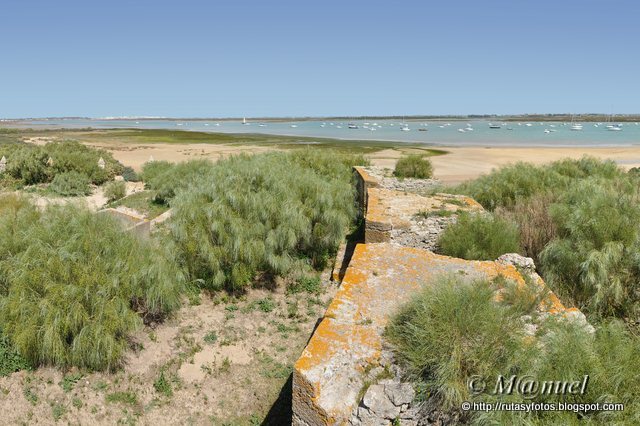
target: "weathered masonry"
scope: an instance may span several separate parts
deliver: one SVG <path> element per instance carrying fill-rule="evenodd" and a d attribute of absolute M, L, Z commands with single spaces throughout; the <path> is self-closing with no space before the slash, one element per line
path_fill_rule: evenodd
<path fill-rule="evenodd" d="M 341 286 L 295 366 L 293 376 L 293 425 L 305 426 L 350 424 L 352 414 L 358 405 L 365 379 L 365 373 L 379 365 L 383 343 L 382 334 L 390 316 L 424 286 L 429 285 L 439 275 L 448 273 L 463 274 L 471 278 L 491 278 L 501 275 L 525 286 L 524 278 L 513 264 L 513 255 L 502 256 L 498 261 L 469 261 L 435 254 L 420 244 L 409 247 L 402 243 L 408 239 L 397 237 L 404 232 L 412 232 L 410 217 L 417 211 L 448 208 L 451 197 L 456 199 L 454 206 L 467 210 L 483 210 L 476 202 L 465 197 L 448 196 L 444 194 L 428 197 L 380 188 L 375 179 L 363 168 L 356 168 L 360 202 L 365 222 L 365 243 L 357 245 L 343 276 Z M 551 313 L 570 313 L 555 296 L 551 295 L 542 309 Z M 533 272 L 534 281 L 542 287 L 545 283 Z"/>

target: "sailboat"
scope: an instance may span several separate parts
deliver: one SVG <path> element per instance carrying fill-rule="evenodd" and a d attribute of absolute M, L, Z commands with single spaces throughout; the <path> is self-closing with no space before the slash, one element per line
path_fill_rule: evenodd
<path fill-rule="evenodd" d="M 246 118 L 243 118 L 242 124 L 245 125 L 249 125 L 249 124 L 246 120 Z"/>
<path fill-rule="evenodd" d="M 570 130 L 575 131 L 582 131 L 583 129 L 583 125 L 579 123 L 575 122 L 575 116 L 572 116 L 572 118 Z"/>
<path fill-rule="evenodd" d="M 405 119 L 403 116 L 403 122 L 402 122 L 400 130 L 403 131 L 410 131 L 410 129 L 406 123 L 405 124 Z"/>
<path fill-rule="evenodd" d="M 610 115 L 607 122 L 610 123 L 606 125 L 607 130 L 610 131 L 622 131 L 622 129 L 621 125 L 612 123 L 612 115 Z"/>

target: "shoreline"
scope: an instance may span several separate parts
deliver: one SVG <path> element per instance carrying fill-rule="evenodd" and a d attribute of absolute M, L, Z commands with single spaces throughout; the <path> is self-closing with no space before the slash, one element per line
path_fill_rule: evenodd
<path fill-rule="evenodd" d="M 39 127 L 25 127 L 14 125 L 6 128 L 32 132 L 57 131 L 72 131 L 156 131 L 202 133 L 210 135 L 226 135 L 236 138 L 241 138 L 242 136 L 261 137 L 267 138 L 272 137 L 300 138 L 307 140 L 317 139 L 321 142 L 330 142 L 334 141 L 382 144 L 394 144 L 400 148 L 418 146 L 428 148 L 508 148 L 522 148 L 557 149 L 572 148 L 580 149 L 591 148 L 617 148 L 640 147 L 640 140 L 635 143 L 606 143 L 586 144 L 578 141 L 574 144 L 560 143 L 551 145 L 547 144 L 531 143 L 521 144 L 508 142 L 495 144 L 476 142 L 462 142 L 452 146 L 450 141 L 434 141 L 412 140 L 356 138 L 301 135 L 286 133 L 242 132 L 209 131 L 205 129 L 172 129 L 160 127 L 156 128 L 122 127 L 62 127 L 55 125 L 43 125 Z"/>
<path fill-rule="evenodd" d="M 249 133 L 202 132 L 170 129 L 84 129 L 24 130 L 32 136 L 56 136 L 61 138 L 70 137 L 88 145 L 108 150 L 121 162 L 138 170 L 151 158 L 176 162 L 197 158 L 208 158 L 214 161 L 243 152 L 253 153 L 292 148 L 294 144 L 309 145 L 314 141 L 318 141 L 318 146 L 362 153 L 371 159 L 373 165 L 392 168 L 402 155 L 433 150 L 445 151 L 444 155 L 434 155 L 430 157 L 434 167 L 434 175 L 446 185 L 456 184 L 479 176 L 501 166 L 518 162 L 542 164 L 566 158 L 578 158 L 587 155 L 602 159 L 611 159 L 624 169 L 640 166 L 640 144 L 628 145 L 551 146 L 511 145 L 470 145 L 432 144 L 378 140 L 319 138 L 300 136 L 281 136 L 284 140 L 278 140 L 278 135 Z M 145 131 L 162 133 L 166 138 L 156 136 L 135 138 L 128 135 L 119 136 L 119 132 L 126 133 L 133 130 L 144 136 Z M 200 137 L 179 139 L 190 133 L 200 133 Z M 100 132 L 113 133 L 100 136 Z"/>

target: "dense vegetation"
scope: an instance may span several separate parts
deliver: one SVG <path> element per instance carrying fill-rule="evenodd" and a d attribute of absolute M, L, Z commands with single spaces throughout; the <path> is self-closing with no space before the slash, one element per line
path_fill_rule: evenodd
<path fill-rule="evenodd" d="M 638 424 L 640 420 L 640 377 L 637 373 L 637 358 L 640 354 L 640 340 L 628 332 L 622 324 L 616 321 L 603 323 L 593 334 L 577 322 L 538 315 L 534 303 L 509 303 L 525 299 L 536 300 L 535 293 L 524 293 L 508 282 L 466 281 L 459 277 L 444 277 L 404 307 L 388 326 L 386 335 L 395 348 L 398 359 L 405 368 L 409 377 L 417 383 L 423 399 L 435 395 L 443 409 L 458 413 L 462 419 L 481 424 L 575 424 L 586 421 L 593 421 L 604 424 Z M 584 395 L 561 396 L 542 394 L 526 400 L 522 395 L 493 395 L 491 391 L 498 375 L 509 376 L 513 374 L 529 375 L 540 380 L 574 380 L 590 374 L 588 392 Z M 502 411 L 462 413 L 458 410 L 463 401 L 495 402 L 499 400 L 509 402 L 620 402 L 625 404 L 625 412 L 563 412 L 535 411 L 531 413 Z M 488 390 L 480 395 L 471 395 L 467 380 L 475 375 L 487 378 Z M 529 317 L 537 326 L 535 341 L 527 336 L 522 319 Z M 501 302 L 495 302 L 495 292 L 498 284 L 506 286 L 507 297 Z"/>
<path fill-rule="evenodd" d="M 104 190 L 104 194 L 107 198 L 109 202 L 113 202 L 122 198 L 126 196 L 126 186 L 124 181 L 115 181 L 107 184 Z"/>
<path fill-rule="evenodd" d="M 151 190 L 141 195 L 159 194 L 156 198 L 174 207 L 174 216 L 164 232 L 148 241 L 124 232 L 115 219 L 72 206 L 52 206 L 38 210 L 28 199 L 12 195 L 0 195 L 0 335 L 2 346 L 2 370 L 10 372 L 28 365 L 52 364 L 61 367 L 112 369 L 120 364 L 131 333 L 145 321 L 158 320 L 176 309 L 189 281 L 210 289 L 237 290 L 258 279 L 288 274 L 294 289 L 315 285 L 309 269 L 323 267 L 352 224 L 355 216 L 355 199 L 350 165 L 366 163 L 362 157 L 310 150 L 296 152 L 234 157 L 215 164 L 203 160 L 174 165 L 156 161 L 145 166 L 143 176 Z M 44 155 L 34 163 L 26 160 L 15 176 L 30 182 L 46 180 L 53 176 L 52 188 L 66 195 L 84 191 L 90 180 L 84 173 L 58 165 L 60 171 L 51 174 L 52 162 L 40 151 L 27 148 L 19 155 Z M 113 200 L 122 196 L 123 182 L 111 182 L 106 189 L 107 196 Z"/>
<path fill-rule="evenodd" d="M 394 175 L 401 178 L 417 178 L 424 179 L 432 177 L 433 169 L 431 162 L 426 156 L 419 154 L 413 154 L 411 155 L 403 156 L 397 161 L 394 172 Z"/>
<path fill-rule="evenodd" d="M 186 180 L 197 179 L 198 183 L 181 192 L 171 201 L 174 211 L 169 230 L 176 253 L 192 279 L 198 280 L 205 288 L 235 290 L 245 287 L 259 275 L 284 275 L 295 269 L 312 267 L 321 268 L 336 249 L 355 217 L 354 190 L 351 181 L 351 165 L 365 162 L 363 158 L 313 150 L 302 150 L 287 154 L 276 153 L 250 157 L 242 155 L 218 162 L 214 165 L 197 162 L 185 163 L 174 176 L 187 176 Z M 159 177 L 171 172 L 164 171 Z"/>
<path fill-rule="evenodd" d="M 519 252 L 519 241 L 518 228 L 513 222 L 488 214 L 479 214 L 461 213 L 456 223 L 446 228 L 440 238 L 438 243 L 441 252 L 450 256 L 467 259 L 484 260 L 496 260 L 501 254 Z"/>
<path fill-rule="evenodd" d="M 190 185 L 198 181 L 201 177 L 206 175 L 212 167 L 213 163 L 207 160 L 192 160 L 183 163 L 173 164 L 163 161 L 155 161 L 147 163 L 143 166 L 142 176 L 146 188 L 153 190 L 155 194 L 155 201 L 162 204 L 170 204 L 171 199 L 180 191 L 186 188 Z"/>
<path fill-rule="evenodd" d="M 18 197 L 5 195 L 0 198 L 0 273 L 0 329 L 19 353 L 33 365 L 52 364 L 63 367 L 74 366 L 96 369 L 112 368 L 118 365 L 124 350 L 128 347 L 127 336 L 140 325 L 144 319 L 160 318 L 178 307 L 184 281 L 181 273 L 168 256 L 150 242 L 142 241 L 124 231 L 115 219 L 70 206 L 64 207 L 50 207 L 40 211 L 26 200 Z"/>
<path fill-rule="evenodd" d="M 69 171 L 55 175 L 49 187 L 50 190 L 59 195 L 66 196 L 81 196 L 90 194 L 91 190 L 88 178 L 83 174 L 76 171 Z"/>
<path fill-rule="evenodd" d="M 116 175 L 122 172 L 122 165 L 115 160 L 110 153 L 83 145 L 77 142 L 69 141 L 54 142 L 41 146 L 19 143 L 10 143 L 0 144 L 0 157 L 5 156 L 7 160 L 7 169 L 2 178 L 6 187 L 8 182 L 18 186 L 51 182 L 56 176 L 64 173 L 75 172 L 85 176 L 91 183 L 99 185 L 111 179 Z M 98 162 L 101 157 L 105 162 L 105 169 L 98 167 Z"/>
<path fill-rule="evenodd" d="M 518 223 L 522 253 L 535 259 L 543 277 L 553 290 L 568 304 L 573 304 L 588 313 L 599 316 L 638 317 L 640 271 L 637 254 L 640 250 L 640 180 L 636 173 L 625 173 L 612 162 L 585 157 L 579 160 L 565 160 L 538 167 L 522 163 L 506 167 L 461 186 L 456 190 L 473 197 L 499 217 Z M 467 229 L 469 240 L 483 241 L 473 233 L 485 233 L 482 229 Z"/>

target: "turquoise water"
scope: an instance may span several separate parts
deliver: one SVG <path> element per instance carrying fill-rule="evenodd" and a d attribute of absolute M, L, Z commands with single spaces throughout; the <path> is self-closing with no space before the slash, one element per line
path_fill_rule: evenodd
<path fill-rule="evenodd" d="M 491 129 L 488 121 L 406 121 L 409 131 L 401 131 L 402 123 L 397 120 L 363 120 L 353 121 L 359 128 L 349 130 L 347 121 L 312 121 L 272 122 L 262 123 L 249 121 L 246 125 L 239 121 L 128 120 L 80 119 L 60 119 L 58 120 L 38 120 L 22 122 L 22 127 L 102 128 L 176 129 L 176 130 L 233 133 L 263 133 L 268 134 L 362 140 L 373 140 L 422 143 L 429 145 L 456 146 L 627 146 L 640 144 L 640 125 L 636 123 L 621 123 L 622 131 L 609 131 L 603 122 L 597 127 L 592 123 L 583 123 L 583 131 L 571 131 L 571 123 L 508 122 L 494 122 L 502 127 L 498 129 Z"/>

